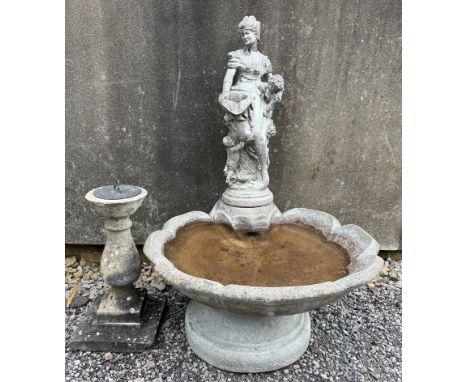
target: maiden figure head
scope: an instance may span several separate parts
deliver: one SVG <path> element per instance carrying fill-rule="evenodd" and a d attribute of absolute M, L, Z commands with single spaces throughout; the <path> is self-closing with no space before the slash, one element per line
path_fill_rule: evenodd
<path fill-rule="evenodd" d="M 261 23 L 256 20 L 255 16 L 245 16 L 238 26 L 240 36 L 246 48 L 256 47 L 257 42 L 260 38 Z"/>

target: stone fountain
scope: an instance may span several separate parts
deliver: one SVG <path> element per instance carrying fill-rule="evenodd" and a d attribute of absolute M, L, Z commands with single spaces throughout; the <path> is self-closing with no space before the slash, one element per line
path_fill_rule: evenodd
<path fill-rule="evenodd" d="M 240 22 L 239 29 L 244 48 L 229 53 L 228 65 L 219 102 L 225 112 L 224 121 L 229 133 L 222 139 L 228 153 L 224 170 L 228 187 L 210 213 L 194 211 L 174 217 L 164 224 L 163 228 L 150 234 L 144 246 L 144 253 L 154 264 L 155 269 L 167 282 L 191 299 L 185 314 L 185 329 L 189 345 L 200 358 L 221 369 L 237 372 L 261 372 L 275 370 L 295 362 L 307 349 L 310 339 L 310 320 L 308 312 L 333 302 L 355 288 L 368 282 L 378 274 L 384 262 L 378 257 L 379 245 L 369 234 L 356 225 L 341 225 L 337 219 L 324 212 L 302 208 L 296 208 L 281 213 L 273 202 L 273 195 L 269 188 L 268 168 L 269 164 L 268 141 L 277 132 L 272 118 L 275 105 L 280 102 L 284 88 L 284 79 L 273 72 L 269 59 L 257 50 L 260 34 L 260 24 L 254 16 L 247 16 Z"/>

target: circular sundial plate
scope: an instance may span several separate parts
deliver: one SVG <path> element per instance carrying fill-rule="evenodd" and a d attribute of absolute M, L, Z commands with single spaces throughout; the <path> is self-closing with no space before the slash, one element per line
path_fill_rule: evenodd
<path fill-rule="evenodd" d="M 139 195 L 141 192 L 141 188 L 137 186 L 129 185 L 120 185 L 116 186 L 112 185 L 108 185 L 99 188 L 94 191 L 94 195 L 96 198 L 108 200 L 116 200 L 130 198 Z"/>

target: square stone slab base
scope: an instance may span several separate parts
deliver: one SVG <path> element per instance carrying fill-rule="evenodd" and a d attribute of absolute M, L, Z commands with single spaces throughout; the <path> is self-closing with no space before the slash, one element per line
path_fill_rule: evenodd
<path fill-rule="evenodd" d="M 118 324 L 101 324 L 97 323 L 96 313 L 103 296 L 98 296 L 94 302 L 87 309 L 78 325 L 77 329 L 72 335 L 69 344 L 71 350 L 114 352 L 141 352 L 145 349 L 153 345 L 156 334 L 166 301 L 165 298 L 157 297 L 148 295 L 144 312 L 142 313 L 141 327 Z"/>

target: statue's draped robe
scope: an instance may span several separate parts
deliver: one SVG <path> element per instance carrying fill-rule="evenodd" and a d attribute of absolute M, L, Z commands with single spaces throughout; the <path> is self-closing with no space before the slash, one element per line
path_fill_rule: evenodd
<path fill-rule="evenodd" d="M 236 179 L 241 184 L 233 184 L 234 187 L 238 186 L 242 187 L 242 183 L 256 183 L 260 181 L 259 176 L 260 166 L 258 162 L 258 153 L 256 153 L 252 140 L 254 136 L 265 136 L 265 147 L 267 143 L 267 139 L 266 135 L 268 126 L 268 121 L 265 115 L 267 106 L 264 99 L 264 88 L 266 84 L 262 79 L 265 75 L 272 73 L 272 68 L 270 60 L 264 55 L 256 50 L 249 52 L 244 49 L 240 49 L 228 53 L 228 69 L 236 69 L 235 83 L 230 89 L 230 100 L 239 101 L 247 97 L 251 98 L 250 102 L 241 114 L 234 116 L 227 116 L 227 121 L 230 128 L 230 135 L 236 143 L 243 141 L 250 142 L 240 149 L 238 154 L 233 152 L 229 153 L 229 150 L 233 151 L 237 150 L 228 148 L 228 171 L 235 171 Z M 233 169 L 233 160 L 229 158 L 230 154 L 238 161 L 236 169 Z"/>

